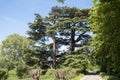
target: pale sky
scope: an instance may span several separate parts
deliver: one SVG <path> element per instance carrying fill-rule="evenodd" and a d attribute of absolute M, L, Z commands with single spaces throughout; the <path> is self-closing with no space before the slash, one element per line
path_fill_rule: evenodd
<path fill-rule="evenodd" d="M 29 31 L 28 24 L 28 23 L 34 21 L 35 15 L 34 17 L 34 13 L 38 13 L 42 16 L 44 17 L 47 16 L 50 11 L 52 7 L 57 5 L 59 6 L 63 6 L 76 7 L 81 9 L 85 8 L 89 8 L 93 7 L 92 0 L 65 0 L 64 4 L 60 3 L 59 3 L 55 0 L 0 0 L 0 43 L 1 45 L 1 41 L 6 39 L 7 36 L 15 33 L 25 36 L 27 35 L 26 32 L 28 29 Z"/>

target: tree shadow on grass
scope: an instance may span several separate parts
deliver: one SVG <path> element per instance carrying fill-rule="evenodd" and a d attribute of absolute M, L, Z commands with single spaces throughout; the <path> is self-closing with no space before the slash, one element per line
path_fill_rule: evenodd
<path fill-rule="evenodd" d="M 109 76 L 108 80 L 120 80 L 120 78 L 113 76 Z"/>

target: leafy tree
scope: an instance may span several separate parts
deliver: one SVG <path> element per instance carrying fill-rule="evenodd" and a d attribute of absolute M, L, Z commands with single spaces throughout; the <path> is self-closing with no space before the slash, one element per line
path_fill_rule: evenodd
<path fill-rule="evenodd" d="M 6 80 L 8 76 L 7 71 L 4 69 L 0 69 L 0 80 Z"/>
<path fill-rule="evenodd" d="M 5 62 L 1 64 L 5 64 L 1 66 L 5 67 L 5 65 L 8 70 L 14 68 L 15 67 L 20 63 L 24 63 L 24 59 L 23 61 L 24 57 L 24 55 L 25 55 L 27 50 L 30 49 L 32 50 L 34 46 L 34 41 L 30 40 L 25 37 L 21 36 L 17 34 L 12 34 L 14 35 L 10 35 L 5 39 L 7 40 L 2 41 L 1 49 L 1 53 L 3 57 L 3 62 Z"/>
<path fill-rule="evenodd" d="M 120 64 L 119 62 L 120 60 L 120 54 L 119 50 L 120 46 L 119 43 L 120 45 L 120 39 L 119 37 L 120 31 L 119 24 L 120 26 L 119 20 L 120 22 L 120 16 L 119 12 L 120 14 L 119 8 L 120 10 L 120 0 L 113 0 L 115 1 L 107 0 L 99 0 L 98 5 L 97 3 L 91 12 L 92 14 L 90 19 L 89 22 L 95 34 L 95 36 L 93 42 L 93 52 L 96 57 L 97 62 L 101 67 L 101 71 L 107 72 L 107 73 L 111 74 L 115 74 L 120 73 L 120 66 L 119 68 Z"/>

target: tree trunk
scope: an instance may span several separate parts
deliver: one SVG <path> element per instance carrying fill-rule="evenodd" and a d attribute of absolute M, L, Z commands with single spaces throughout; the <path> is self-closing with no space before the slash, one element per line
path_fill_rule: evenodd
<path fill-rule="evenodd" d="M 75 29 L 71 29 L 71 51 L 74 51 L 75 49 Z"/>
<path fill-rule="evenodd" d="M 52 38 L 53 40 L 53 51 L 52 55 L 53 63 L 53 67 L 55 70 L 56 66 L 56 38 L 54 34 Z"/>

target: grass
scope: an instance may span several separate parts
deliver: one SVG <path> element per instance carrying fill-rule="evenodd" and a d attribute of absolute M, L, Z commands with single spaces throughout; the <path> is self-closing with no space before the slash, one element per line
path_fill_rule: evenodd
<path fill-rule="evenodd" d="M 81 79 L 84 75 L 85 74 L 81 74 L 71 79 L 72 80 L 80 80 L 80 77 Z"/>
<path fill-rule="evenodd" d="M 40 75 L 40 80 L 55 80 L 54 71 L 52 69 L 48 69 L 46 74 L 41 76 Z M 17 71 L 13 70 L 9 72 L 9 76 L 8 76 L 7 80 L 21 80 L 17 78 L 19 77 L 16 76 L 16 72 Z M 83 74 L 81 74 L 79 75 L 74 76 L 72 79 L 69 80 L 78 80 L 84 76 Z M 26 79 L 21 79 L 24 80 L 34 80 L 31 78 L 24 78 Z"/>
<path fill-rule="evenodd" d="M 55 80 L 53 76 L 49 76 L 43 75 L 45 76 L 41 76 L 40 79 L 41 80 Z M 78 80 L 84 76 L 85 75 L 81 74 L 77 76 L 76 76 L 69 80 Z"/>
<path fill-rule="evenodd" d="M 100 73 L 100 76 L 105 80 L 120 80 L 120 78 L 117 77 L 112 75 L 108 75 L 104 73 Z"/>
<path fill-rule="evenodd" d="M 16 73 L 15 69 L 10 71 L 9 70 L 9 75 L 7 79 L 8 80 L 19 80 L 17 76 L 16 77 Z M 26 79 L 21 79 L 24 80 L 32 80 L 32 78 L 24 78 Z"/>
<path fill-rule="evenodd" d="M 40 80 L 54 80 L 53 71 L 52 70 L 48 70 L 46 74 L 47 75 L 40 76 Z M 7 79 L 8 80 L 20 80 L 16 75 L 16 70 L 15 69 L 10 71 L 9 70 L 9 75 Z M 23 80 L 34 80 L 31 78 L 23 78 L 25 79 L 20 79 Z"/>
<path fill-rule="evenodd" d="M 41 76 L 40 79 L 41 80 L 55 80 L 54 77 L 43 75 L 45 76 Z"/>

